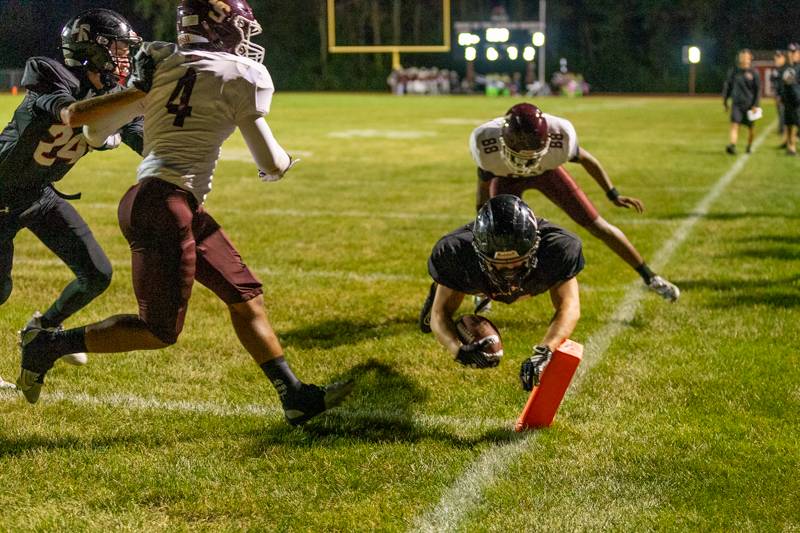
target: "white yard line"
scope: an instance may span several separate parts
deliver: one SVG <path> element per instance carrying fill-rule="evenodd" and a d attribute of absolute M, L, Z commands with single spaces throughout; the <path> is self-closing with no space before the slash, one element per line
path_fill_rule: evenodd
<path fill-rule="evenodd" d="M 106 407 L 136 411 L 161 411 L 223 417 L 256 417 L 273 418 L 282 417 L 282 411 L 277 405 L 243 404 L 188 401 L 164 400 L 125 394 L 117 394 L 93 396 L 85 393 L 66 393 L 58 391 L 46 391 L 39 402 L 44 405 L 58 403 L 69 403 L 77 406 Z M 383 409 L 344 409 L 336 410 L 337 417 L 353 421 L 378 421 L 388 423 L 402 423 L 426 429 L 442 429 L 459 434 L 491 430 L 513 430 L 513 422 L 501 419 L 486 419 L 477 417 L 461 418 L 445 415 L 432 415 Z M 24 405 L 24 400 L 16 391 L 14 385 L 0 379 L 0 402 L 10 402 L 16 399 Z"/>
<path fill-rule="evenodd" d="M 539 433 L 530 432 L 510 444 L 500 444 L 491 446 L 477 458 L 443 495 L 437 504 L 426 513 L 416 518 L 412 526 L 412 531 L 441 532 L 458 530 L 465 518 L 482 503 L 484 491 L 517 460 L 527 450 Z M 601 360 L 608 347 L 634 317 L 640 301 L 646 293 L 639 283 L 632 284 L 604 327 L 586 341 L 583 363 L 579 367 L 567 397 L 577 393 L 585 375 Z M 749 160 L 749 155 L 745 154 L 737 159 L 731 168 L 723 174 L 694 208 L 690 217 L 685 220 L 655 254 L 651 264 L 657 270 L 666 265 L 676 250 L 687 238 L 697 222 L 707 214 L 711 205 L 738 174 Z M 775 127 L 775 122 L 764 129 L 753 145 L 755 152 Z"/>

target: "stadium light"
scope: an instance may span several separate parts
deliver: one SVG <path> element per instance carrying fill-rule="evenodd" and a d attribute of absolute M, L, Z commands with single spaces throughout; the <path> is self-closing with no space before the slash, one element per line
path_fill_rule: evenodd
<path fill-rule="evenodd" d="M 506 28 L 486 28 L 486 39 L 488 42 L 499 43 L 503 43 L 508 41 L 510 36 L 510 31 Z"/>
<path fill-rule="evenodd" d="M 542 47 L 545 43 L 545 36 L 543 32 L 535 32 L 532 36 L 532 44 L 537 47 Z"/>
<path fill-rule="evenodd" d="M 515 46 L 509 46 L 507 49 L 508 58 L 513 61 L 513 60 L 517 60 L 519 53 L 519 49 Z"/>
<path fill-rule="evenodd" d="M 688 53 L 688 62 L 691 64 L 698 64 L 701 59 L 701 50 L 696 46 L 690 46 L 687 51 Z"/>
<path fill-rule="evenodd" d="M 470 62 L 475 60 L 477 56 L 477 51 L 475 47 L 470 46 L 466 48 L 465 49 L 465 59 Z"/>
<path fill-rule="evenodd" d="M 536 52 L 535 48 L 532 46 L 526 46 L 523 51 L 523 59 L 526 61 L 531 62 L 534 60 Z"/>
<path fill-rule="evenodd" d="M 498 59 L 499 58 L 499 54 L 496 48 L 492 47 L 488 47 L 486 51 L 486 56 L 489 61 L 494 61 Z"/>
<path fill-rule="evenodd" d="M 470 46 L 480 43 L 480 38 L 478 35 L 467 32 L 463 32 L 458 34 L 458 44 L 461 46 Z"/>

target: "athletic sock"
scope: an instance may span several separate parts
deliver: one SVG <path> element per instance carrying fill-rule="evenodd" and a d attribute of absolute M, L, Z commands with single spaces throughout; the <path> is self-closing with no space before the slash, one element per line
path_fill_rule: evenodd
<path fill-rule="evenodd" d="M 45 314 L 41 316 L 40 321 L 41 326 L 45 329 L 54 328 L 59 326 L 61 322 L 52 320 L 48 316 L 46 312 Z"/>
<path fill-rule="evenodd" d="M 652 279 L 656 274 L 650 270 L 646 263 L 642 263 L 640 266 L 635 269 L 639 274 L 647 285 L 649 285 Z"/>
<path fill-rule="evenodd" d="M 296 391 L 300 389 L 302 384 L 296 377 L 283 356 L 281 355 L 260 365 L 262 370 L 271 382 L 278 394 L 282 403 L 289 391 Z"/>

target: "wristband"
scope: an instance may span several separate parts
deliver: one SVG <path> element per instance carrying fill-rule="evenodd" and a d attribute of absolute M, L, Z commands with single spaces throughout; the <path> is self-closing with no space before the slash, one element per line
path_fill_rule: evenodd
<path fill-rule="evenodd" d="M 620 194 L 619 193 L 615 187 L 613 187 L 608 191 L 606 193 L 607 198 L 611 201 L 615 201 L 619 198 Z"/>

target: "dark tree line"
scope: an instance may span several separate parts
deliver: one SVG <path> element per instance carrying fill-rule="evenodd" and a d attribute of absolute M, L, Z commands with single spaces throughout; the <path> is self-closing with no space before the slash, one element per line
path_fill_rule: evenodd
<path fill-rule="evenodd" d="M 548 4 L 547 75 L 557 68 L 559 58 L 566 58 L 571 70 L 582 73 L 597 91 L 685 91 L 688 68 L 681 63 L 681 45 L 696 44 L 703 49 L 703 60 L 698 69 L 698 91 L 719 92 L 725 74 L 738 48 L 769 49 L 783 46 L 790 40 L 800 40 L 800 10 L 795 0 L 551 0 Z M 259 41 L 267 47 L 266 63 L 281 90 L 383 90 L 392 63 L 389 54 L 328 54 L 326 0 L 249 0 L 265 30 Z M 29 55 L 57 55 L 59 44 L 59 29 L 70 16 L 89 7 L 107 7 L 124 13 L 146 39 L 175 39 L 175 0 L 0 0 L 0 68 L 20 67 Z M 378 42 L 394 39 L 429 42 L 435 38 L 437 19 L 429 14 L 434 0 L 337 0 L 342 19 L 350 23 L 337 29 L 340 40 Z M 503 3 L 512 18 L 535 20 L 539 14 L 537 0 L 452 0 L 452 20 L 487 20 L 494 4 Z M 450 54 L 404 54 L 401 59 L 405 66 L 435 66 L 465 71 L 462 52 L 456 44 Z M 475 68 L 480 72 L 522 70 L 521 64 L 503 61 L 493 64 L 479 60 Z"/>

